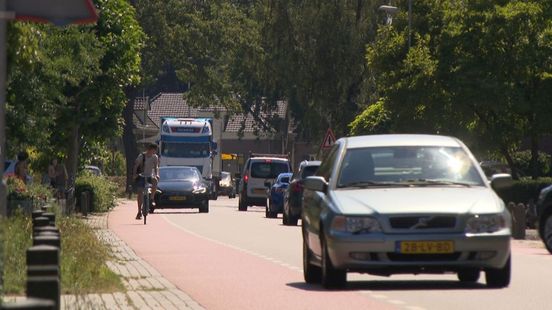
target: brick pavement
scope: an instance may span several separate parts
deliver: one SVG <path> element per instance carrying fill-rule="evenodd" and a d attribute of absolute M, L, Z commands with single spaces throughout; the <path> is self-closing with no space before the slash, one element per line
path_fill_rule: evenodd
<path fill-rule="evenodd" d="M 176 309 L 188 309 L 195 310 L 204 309 L 187 294 L 177 288 L 146 262 L 137 256 L 133 250 L 113 233 L 108 227 L 107 221 L 109 214 L 91 214 L 85 220 L 95 231 L 98 237 L 111 247 L 113 258 L 107 262 L 108 267 L 122 278 L 126 292 L 119 292 L 103 294 L 61 295 L 61 309 L 80 309 L 84 310 L 91 309 Z M 3 298 L 7 302 L 20 300 L 24 297 L 8 297 Z"/>

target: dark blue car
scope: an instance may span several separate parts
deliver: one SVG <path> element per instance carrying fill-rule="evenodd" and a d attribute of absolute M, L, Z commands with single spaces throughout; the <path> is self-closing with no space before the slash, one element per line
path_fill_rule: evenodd
<path fill-rule="evenodd" d="M 266 208 L 266 218 L 276 218 L 278 214 L 283 212 L 284 193 L 289 185 L 290 180 L 292 176 L 292 173 L 280 173 L 276 179 L 275 183 L 271 186 L 270 191 L 268 204 Z"/>

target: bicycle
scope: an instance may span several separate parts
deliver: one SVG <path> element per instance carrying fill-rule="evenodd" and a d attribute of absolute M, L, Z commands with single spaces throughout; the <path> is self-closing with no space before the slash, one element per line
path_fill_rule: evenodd
<path fill-rule="evenodd" d="M 147 223 L 147 216 L 149 213 L 151 203 L 150 199 L 152 190 L 152 183 L 151 181 L 152 177 L 150 176 L 146 176 L 142 174 L 138 175 L 144 179 L 144 186 L 142 204 L 141 211 L 144 221 L 144 225 L 148 224 Z"/>

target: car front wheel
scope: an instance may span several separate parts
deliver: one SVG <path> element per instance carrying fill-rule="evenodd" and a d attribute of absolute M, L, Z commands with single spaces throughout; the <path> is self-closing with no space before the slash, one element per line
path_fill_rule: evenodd
<path fill-rule="evenodd" d="M 200 213 L 208 213 L 209 211 L 209 200 L 205 200 L 200 207 L 199 210 Z"/>
<path fill-rule="evenodd" d="M 347 281 L 346 276 L 347 274 L 345 270 L 336 269 L 333 265 L 329 256 L 327 244 L 326 244 L 325 240 L 322 240 L 322 277 L 321 282 L 323 286 L 327 289 L 339 289 L 345 287 Z"/>
<path fill-rule="evenodd" d="M 511 255 L 507 261 L 504 267 L 496 269 L 487 269 L 485 272 L 487 286 L 493 288 L 502 288 L 506 287 L 510 284 L 511 272 Z"/>
<path fill-rule="evenodd" d="M 543 226 L 542 231 L 542 233 L 543 241 L 546 247 L 550 254 L 552 254 L 552 212 L 547 213 L 549 214 L 544 215 L 545 217 L 543 221 L 541 222 Z"/>

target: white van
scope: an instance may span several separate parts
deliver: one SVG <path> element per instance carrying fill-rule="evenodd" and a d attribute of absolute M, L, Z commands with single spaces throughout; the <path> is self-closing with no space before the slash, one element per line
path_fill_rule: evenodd
<path fill-rule="evenodd" d="M 279 174 L 289 172 L 291 172 L 291 168 L 288 157 L 284 155 L 277 155 L 269 154 L 265 155 L 259 154 L 252 154 L 245 164 L 239 188 L 239 211 L 247 211 L 248 206 L 256 205 L 257 206 L 267 206 L 267 182 L 272 184 Z"/>

